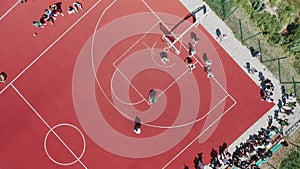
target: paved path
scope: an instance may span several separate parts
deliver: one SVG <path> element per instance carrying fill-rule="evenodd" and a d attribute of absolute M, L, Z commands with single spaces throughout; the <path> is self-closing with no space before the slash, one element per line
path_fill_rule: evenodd
<path fill-rule="evenodd" d="M 235 148 L 235 146 L 240 144 L 241 142 L 245 142 L 248 137 L 252 134 L 257 132 L 260 128 L 267 126 L 267 122 L 268 116 L 274 116 L 274 110 L 277 110 L 277 100 L 281 98 L 281 93 L 280 84 L 279 80 L 275 78 L 275 76 L 256 58 L 252 57 L 250 52 L 247 47 L 242 45 L 240 41 L 235 38 L 233 33 L 227 25 L 212 11 L 208 8 L 208 12 L 206 16 L 203 16 L 203 14 L 197 14 L 197 18 L 203 17 L 201 23 L 212 36 L 216 38 L 215 32 L 217 28 L 220 28 L 222 32 L 227 34 L 226 40 L 221 42 L 220 44 L 239 65 L 249 76 L 258 86 L 259 82 L 258 74 L 250 74 L 245 71 L 247 71 L 244 66 L 246 62 L 250 62 L 252 66 L 254 66 L 257 70 L 263 72 L 264 76 L 270 79 L 273 83 L 275 87 L 274 96 L 275 106 L 260 119 L 252 126 L 232 144 L 229 147 L 229 151 L 232 152 Z M 204 4 L 209 8 L 206 3 L 201 0 L 180 0 L 185 7 L 190 11 L 192 11 L 198 7 Z M 290 126 L 300 119 L 299 112 L 299 105 L 297 105 L 296 109 L 294 109 L 295 114 L 288 116 L 290 124 Z M 284 115 L 279 113 L 279 118 Z M 277 125 L 279 123 L 272 121 Z M 288 128 L 284 128 L 285 130 Z"/>

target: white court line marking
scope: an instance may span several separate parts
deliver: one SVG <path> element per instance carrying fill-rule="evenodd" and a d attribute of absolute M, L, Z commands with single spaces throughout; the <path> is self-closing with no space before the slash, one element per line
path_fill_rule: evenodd
<path fill-rule="evenodd" d="M 52 43 L 35 59 L 24 69 L 9 83 L 4 87 L 5 88 L 1 90 L 0 93 L 1 94 L 10 86 L 26 71 L 36 62 L 51 48 L 61 39 L 78 23 L 92 10 L 103 0 L 100 0 L 98 1 L 85 13 L 74 23 L 61 35 Z"/>
<path fill-rule="evenodd" d="M 171 68 L 175 66 L 177 64 L 175 63 L 174 63 L 170 65 L 162 65 L 158 63 L 157 62 L 154 58 L 154 54 L 155 56 L 159 56 L 159 54 L 155 53 L 153 50 L 156 44 L 156 41 L 153 45 L 151 49 L 147 44 L 143 42 L 143 45 L 147 48 L 151 50 L 151 54 L 152 60 L 158 67 L 163 68 Z"/>
<path fill-rule="evenodd" d="M 148 100 L 140 93 L 142 92 L 138 92 L 140 91 L 134 86 L 136 85 L 133 85 L 130 81 L 126 76 L 126 75 L 123 74 L 121 70 L 117 67 L 114 68 L 123 76 L 123 77 L 127 82 L 127 84 L 128 82 L 130 86 L 133 87 L 133 88 L 143 100 L 149 104 Z"/>
<path fill-rule="evenodd" d="M 164 24 L 166 27 L 166 25 L 159 17 L 151 7 L 143 0 L 141 0 L 150 11 L 156 16 L 158 20 Z M 226 91 L 222 85 L 221 87 L 221 85 L 218 81 L 218 80 L 213 77 L 213 78 L 222 89 L 231 97 L 234 102 L 236 102 L 234 98 L 229 94 L 227 90 Z M 204 65 L 194 56 L 193 57 L 196 61 L 195 60 L 195 64 L 198 63 L 200 64 L 203 69 Z M 186 51 L 190 51 L 189 50 L 185 44 L 179 41 L 182 47 L 183 46 L 186 50 Z M 199 20 L 203 18 L 202 16 Z M 175 35 L 174 37 L 176 37 Z"/>
<path fill-rule="evenodd" d="M 55 128 L 63 126 L 68 126 L 73 128 L 79 132 L 83 141 L 83 148 L 82 152 L 78 158 L 79 159 L 81 159 L 83 156 L 85 152 L 86 148 L 86 143 L 85 138 L 82 132 L 75 126 L 71 124 L 65 123 L 61 123 L 57 125 L 55 125 L 55 126 L 51 128 L 52 129 L 48 131 L 45 137 L 44 144 L 44 149 L 49 159 L 55 163 L 59 165 L 65 166 L 69 166 L 74 164 L 79 161 L 77 160 L 76 160 L 72 162 L 66 163 L 62 163 L 57 161 L 52 158 L 48 152 L 47 147 L 47 139 L 50 133 L 54 131 Z"/>
<path fill-rule="evenodd" d="M 67 145 L 59 136 L 56 132 L 52 130 L 52 128 L 43 118 L 35 109 L 29 102 L 20 92 L 12 83 L 11 85 L 16 92 L 23 100 L 31 109 L 40 119 L 53 133 L 57 138 L 67 149 L 76 159 L 85 169 L 87 169 L 87 168 L 81 161 L 77 156 Z"/>
<path fill-rule="evenodd" d="M 116 61 L 117 62 L 126 54 L 137 44 L 150 32 L 160 23 L 158 22 L 152 26 L 148 31 L 144 33 L 142 37 L 141 37 L 132 45 L 117 59 L 112 63 L 114 64 L 112 64 L 115 68 L 123 77 L 134 89 L 143 99 L 146 102 L 150 105 L 148 101 L 137 89 L 128 79 L 116 65 Z"/>
<path fill-rule="evenodd" d="M 124 101 L 118 97 L 115 93 L 114 89 L 113 88 L 113 84 L 112 82 L 114 81 L 111 81 L 111 87 L 112 95 L 120 102 L 126 105 L 132 105 L 130 106 L 135 105 L 136 105 L 141 103 L 145 101 L 144 97 L 141 97 L 142 99 L 138 101 L 133 103 L 134 102 L 128 102 Z M 130 83 L 130 84 L 137 92 L 139 94 L 138 90 L 137 90 L 133 84 L 132 86 L 130 82 L 127 81 L 129 80 L 124 79 L 128 82 L 126 83 Z M 114 79 L 116 72 L 120 72 L 119 71 L 115 71 L 113 74 L 112 79 Z"/>
<path fill-rule="evenodd" d="M 171 30 L 167 25 L 167 24 L 164 23 L 164 22 L 156 13 L 144 0 L 141 0 L 144 4 L 151 12 L 151 14 L 152 12 L 154 16 L 155 14 L 155 16 L 159 21 L 161 23 L 167 28 L 169 29 L 167 30 Z M 172 32 L 174 31 L 171 31 L 172 36 L 176 38 L 177 40 L 178 37 Z M 183 43 L 179 41 L 181 45 Z"/>
<path fill-rule="evenodd" d="M 225 100 L 227 99 L 228 95 L 223 98 L 213 107 L 204 115 L 193 121 L 187 123 L 181 124 L 174 126 L 159 126 L 148 124 L 143 124 L 146 126 L 159 128 L 166 129 L 172 129 L 176 128 L 183 127 L 194 124 L 202 120 L 206 117 L 216 108 Z M 229 108 L 224 111 L 224 112 L 228 111 Z"/>
<path fill-rule="evenodd" d="M 107 7 L 106 7 L 100 16 L 96 24 L 93 35 L 92 39 L 91 48 L 91 62 L 94 75 L 96 81 L 100 90 L 101 90 L 105 97 L 114 108 L 121 113 L 126 117 L 132 121 L 134 121 L 134 119 L 127 114 L 125 113 L 120 109 L 116 106 L 115 105 L 106 94 L 102 87 L 101 86 L 99 80 L 98 80 L 95 68 L 94 59 L 94 53 L 93 51 L 94 47 L 94 43 L 98 26 L 100 23 L 104 15 L 109 8 L 113 5 L 114 5 L 117 0 L 115 0 Z"/>
<path fill-rule="evenodd" d="M 134 120 L 133 118 L 129 116 L 116 106 L 113 103 L 108 97 L 105 93 L 102 87 L 101 86 L 96 74 L 95 65 L 94 67 L 93 51 L 94 41 L 96 33 L 96 27 L 94 31 L 94 33 L 91 48 L 91 59 L 92 65 L 94 76 L 98 85 L 100 89 L 104 94 L 104 95 L 108 101 L 109 101 L 112 106 L 126 117 L 129 119 Z M 176 126 L 156 126 L 144 123 L 141 123 L 146 126 L 160 128 L 164 129 L 169 128 L 176 128 Z M 114 4 L 116 0 L 112 3 L 112 4 L 105 9 L 99 19 L 96 25 L 99 25 L 100 22 L 102 17 L 103 17 L 105 13 L 108 9 L 108 8 Z M 215 109 L 220 103 L 221 102 L 227 98 L 227 96 L 226 96 L 216 105 L 211 109 Z M 190 122 L 190 124 L 194 124 L 194 123 L 199 121 L 202 119 L 197 119 L 196 121 Z M 139 41 L 141 41 L 142 38 L 138 40 Z M 208 114 L 212 111 L 210 111 L 206 114 Z M 132 45 L 131 48 L 135 46 L 133 45 Z M 230 109 L 226 110 L 229 111 L 229 110 Z M 137 41 L 136 44 L 138 43 Z M 180 127 L 182 126 L 177 126 Z"/>
<path fill-rule="evenodd" d="M 230 109 L 231 111 L 231 108 L 235 106 L 236 103 L 233 104 L 221 115 L 202 132 L 194 139 L 185 147 L 175 156 L 161 169 L 164 169 L 169 165 L 179 156 L 188 148 L 197 140 L 210 128 L 217 122 L 225 115 L 227 114 Z"/>
<path fill-rule="evenodd" d="M 136 47 L 137 42 L 138 43 L 149 33 L 159 24 L 159 21 L 151 27 L 148 31 L 144 33 L 142 37 L 141 37 L 132 45 L 117 59 L 113 62 L 113 66 L 116 67 L 117 67 L 116 65 L 116 61 L 117 63 L 123 56 L 129 52 L 129 50 L 131 50 L 135 45 Z"/>
<path fill-rule="evenodd" d="M 189 144 L 178 154 L 168 163 L 162 168 L 164 169 L 166 167 L 173 161 L 195 141 L 204 133 L 214 124 L 230 110 L 235 106 L 237 102 L 236 101 L 228 92 L 229 91 L 225 90 L 223 86 L 219 83 L 217 79 L 213 78 L 216 82 L 222 89 L 234 102 L 225 112 L 207 128 L 197 137 Z M 162 21 L 157 14 L 153 11 L 149 5 L 144 2 L 144 0 L 141 0 L 148 8 L 158 19 Z M 195 64 L 198 63 L 203 67 L 202 63 L 198 61 L 198 59 L 194 56 L 192 57 L 194 57 L 196 61 Z M 188 51 L 188 49 L 186 45 L 181 42 L 180 42 L 183 47 Z M 159 95 L 159 96 L 163 94 L 165 90 Z M 163 22 L 164 26 L 166 25 Z M 176 81 L 178 79 L 177 77 Z M 173 85 L 175 83 L 174 81 Z M 171 86 L 172 85 L 168 86 L 171 87 Z M 227 97 L 226 95 L 225 99 Z M 224 99 L 223 97 L 222 101 Z"/>
<path fill-rule="evenodd" d="M 0 21 L 12 10 L 21 2 L 17 1 L 11 8 L 0 17 Z"/>

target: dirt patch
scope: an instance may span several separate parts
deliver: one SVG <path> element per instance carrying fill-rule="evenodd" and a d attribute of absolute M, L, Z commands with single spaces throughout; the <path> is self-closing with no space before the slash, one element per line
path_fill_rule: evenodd
<path fill-rule="evenodd" d="M 261 168 L 266 169 L 274 169 L 272 166 L 274 166 L 274 167 L 279 169 L 281 161 L 285 158 L 286 158 L 288 153 L 292 150 L 296 150 L 297 147 L 292 145 L 290 143 L 288 147 L 283 147 L 274 154 L 273 155 L 268 161 L 269 164 L 265 163 L 261 166 Z M 292 136 L 285 139 L 289 142 L 298 145 L 300 145 L 300 129 L 298 128 Z M 269 165 L 273 165 L 271 166 Z"/>

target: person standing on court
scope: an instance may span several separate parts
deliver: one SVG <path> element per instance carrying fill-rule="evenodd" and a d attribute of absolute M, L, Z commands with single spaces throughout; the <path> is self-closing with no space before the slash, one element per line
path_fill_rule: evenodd
<path fill-rule="evenodd" d="M 140 130 L 141 124 L 141 119 L 137 116 L 135 119 L 134 132 L 139 135 L 140 133 L 141 135 L 141 128 Z"/>
<path fill-rule="evenodd" d="M 165 63 L 169 61 L 168 56 L 168 54 L 167 53 L 163 51 L 163 52 L 160 53 L 161 58 L 161 62 L 162 60 L 163 64 L 167 64 Z"/>
<path fill-rule="evenodd" d="M 197 33 L 191 32 L 190 36 L 193 41 L 193 46 L 197 45 L 196 44 L 199 40 L 199 39 L 196 34 Z"/>
<path fill-rule="evenodd" d="M 192 43 L 188 43 L 189 49 L 189 56 L 190 54 L 189 58 L 190 57 L 194 56 L 196 52 L 194 48 L 194 45 L 190 44 Z"/>
<path fill-rule="evenodd" d="M 4 83 L 5 84 L 6 83 L 7 75 L 5 72 L 1 72 L 0 75 L 0 82 Z"/>
<path fill-rule="evenodd" d="M 157 92 L 153 89 L 152 88 L 149 92 L 148 97 L 149 95 L 149 104 L 152 104 L 153 102 L 157 102 L 157 100 L 156 96 Z"/>
<path fill-rule="evenodd" d="M 195 68 L 197 67 L 193 64 L 193 60 L 189 57 L 186 57 L 184 60 L 184 62 L 187 62 L 187 67 L 189 67 L 190 71 L 190 72 Z"/>

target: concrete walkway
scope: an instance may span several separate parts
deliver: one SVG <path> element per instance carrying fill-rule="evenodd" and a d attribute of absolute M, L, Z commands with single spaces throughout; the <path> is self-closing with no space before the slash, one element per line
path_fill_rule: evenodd
<path fill-rule="evenodd" d="M 250 62 L 252 67 L 253 65 L 257 70 L 263 72 L 264 76 L 270 79 L 273 83 L 275 87 L 274 94 L 274 100 L 275 106 L 260 119 L 252 126 L 246 131 L 235 141 L 229 147 L 229 151 L 232 152 L 235 150 L 235 146 L 239 145 L 241 142 L 245 142 L 251 134 L 257 133 L 258 130 L 263 127 L 267 127 L 267 122 L 268 116 L 274 116 L 274 110 L 278 110 L 277 104 L 277 100 L 281 98 L 281 91 L 280 87 L 281 85 L 278 79 L 276 79 L 274 75 L 256 58 L 252 57 L 250 51 L 247 47 L 242 45 L 240 41 L 235 38 L 233 33 L 230 29 L 214 12 L 210 10 L 207 4 L 201 0 L 180 0 L 181 2 L 190 12 L 203 5 L 204 4 L 208 7 L 208 12 L 206 16 L 197 13 L 197 18 L 201 18 L 201 23 L 211 35 L 211 36 L 216 37 L 215 33 L 217 28 L 220 28 L 222 32 L 227 34 L 226 40 L 221 42 L 220 44 L 243 70 L 247 73 L 252 80 L 259 86 L 259 79 L 258 74 L 249 74 L 244 66 L 246 62 Z M 300 120 L 299 111 L 299 104 L 294 110 L 294 114 L 288 116 L 289 121 L 290 123 L 289 127 L 293 125 L 296 122 Z M 277 127 L 279 125 L 274 119 L 273 122 Z M 285 116 L 283 114 L 279 113 L 279 117 Z M 288 130 L 287 126 L 284 130 Z"/>

